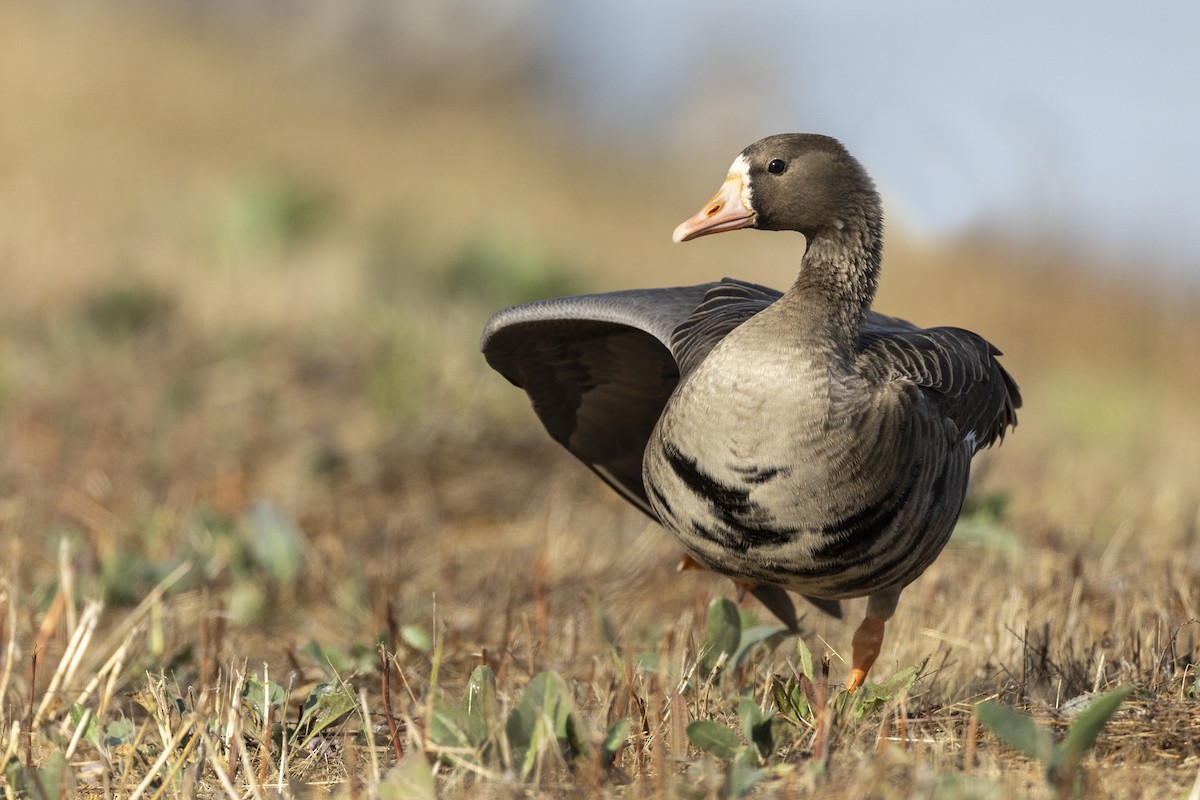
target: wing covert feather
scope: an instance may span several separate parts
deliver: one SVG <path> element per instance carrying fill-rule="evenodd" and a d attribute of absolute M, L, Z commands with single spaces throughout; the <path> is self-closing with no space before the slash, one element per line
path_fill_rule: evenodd
<path fill-rule="evenodd" d="M 977 334 L 959 328 L 945 327 L 922 329 L 909 325 L 878 324 L 887 318 L 878 317 L 865 326 L 860 336 L 859 366 L 863 374 L 880 384 L 898 380 L 910 381 L 928 393 L 946 417 L 953 422 L 964 437 L 973 436 L 975 450 L 989 446 L 1003 437 L 1006 430 L 1016 425 L 1016 411 L 1021 405 L 1021 396 L 1015 381 L 997 360 L 1000 351 Z"/>

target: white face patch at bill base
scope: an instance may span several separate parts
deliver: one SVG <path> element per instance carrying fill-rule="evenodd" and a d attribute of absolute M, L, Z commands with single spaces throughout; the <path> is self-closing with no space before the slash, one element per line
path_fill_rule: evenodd
<path fill-rule="evenodd" d="M 739 179 L 741 188 L 741 200 L 745 209 L 749 210 L 754 208 L 752 202 L 752 194 L 749 171 L 750 165 L 749 161 L 744 154 L 740 154 L 734 161 L 730 168 L 728 178 L 734 178 L 735 176 Z"/>

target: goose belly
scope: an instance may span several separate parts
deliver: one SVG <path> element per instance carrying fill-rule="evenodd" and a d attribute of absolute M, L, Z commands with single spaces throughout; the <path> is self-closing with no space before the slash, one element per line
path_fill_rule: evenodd
<path fill-rule="evenodd" d="M 734 380 L 719 387 L 682 385 L 656 426 L 645 453 L 643 477 L 652 508 L 692 557 L 711 569 L 739 580 L 779 585 L 811 596 L 838 598 L 861 596 L 910 583 L 932 562 L 948 539 L 965 495 L 970 452 L 938 434 L 927 440 L 904 428 L 914 423 L 853 401 L 864 392 L 836 385 L 826 372 L 815 371 L 803 383 L 804 398 L 757 391 Z"/>

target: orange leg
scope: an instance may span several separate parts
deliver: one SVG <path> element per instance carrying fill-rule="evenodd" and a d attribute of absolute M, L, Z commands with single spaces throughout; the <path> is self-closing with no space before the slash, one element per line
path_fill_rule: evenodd
<path fill-rule="evenodd" d="M 853 668 L 846 686 L 847 691 L 853 691 L 863 684 L 867 674 L 879 654 L 884 635 L 885 617 L 866 616 L 854 634 L 852 642 L 853 650 Z"/>

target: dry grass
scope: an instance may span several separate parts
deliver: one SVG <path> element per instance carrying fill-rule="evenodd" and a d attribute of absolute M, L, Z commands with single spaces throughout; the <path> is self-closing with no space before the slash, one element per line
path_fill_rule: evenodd
<path fill-rule="evenodd" d="M 597 740 L 616 720 L 629 720 L 632 733 L 612 770 L 587 759 L 568 770 L 549 746 L 526 784 L 495 766 L 438 768 L 444 794 L 721 796 L 726 768 L 687 743 L 686 721 L 712 718 L 735 727 L 740 697 L 768 702 L 771 675 L 790 675 L 793 644 L 756 654 L 739 673 L 713 682 L 681 680 L 696 664 L 708 599 L 731 588 L 708 575 L 673 573 L 674 544 L 545 440 L 519 394 L 481 364 L 474 341 L 490 310 L 565 283 L 594 289 L 712 279 L 734 258 L 770 266 L 797 257 L 788 237 L 749 236 L 675 249 L 665 234 L 709 192 L 720 162 L 681 178 L 659 163 L 580 164 L 508 109 L 482 102 L 379 109 L 371 94 L 263 66 L 243 49 L 188 33 L 163 20 L 52 12 L 0 2 L 0 264 L 0 548 L 0 726 L 10 783 L 64 754 L 68 768 L 39 778 L 81 794 L 268 797 L 281 779 L 293 796 L 371 795 L 404 746 L 415 798 L 434 752 L 453 760 L 431 733 L 436 700 L 457 703 L 476 664 L 493 667 L 502 707 L 512 706 L 534 674 L 553 669 L 570 685 L 578 720 Z M 972 704 L 995 697 L 1062 729 L 1061 705 L 1080 694 L 1128 683 L 1137 687 L 1085 765 L 1088 796 L 1185 797 L 1200 770 L 1200 534 L 1199 301 L 1091 277 L 1045 253 L 914 242 L 897 233 L 890 244 L 880 307 L 921 322 L 969 325 L 1000 344 L 1027 398 L 1019 430 L 980 464 L 974 493 L 981 503 L 939 561 L 906 594 L 876 669 L 879 678 L 929 660 L 913 690 L 866 718 L 792 730 L 769 761 L 761 793 L 813 792 L 830 797 L 1051 796 L 1037 769 L 972 723 Z M 301 705 L 318 683 L 345 687 L 356 708 L 301 748 L 272 741 L 271 722 L 295 731 Z M 808 615 L 806 639 L 818 656 L 829 651 L 832 681 L 844 677 L 849 625 Z M 240 695 L 249 677 L 283 686 L 288 698 L 268 720 Z M 760 265 L 738 274 L 778 285 L 790 277 Z"/>

